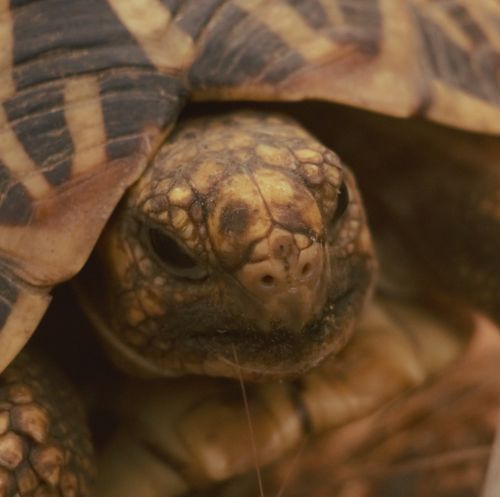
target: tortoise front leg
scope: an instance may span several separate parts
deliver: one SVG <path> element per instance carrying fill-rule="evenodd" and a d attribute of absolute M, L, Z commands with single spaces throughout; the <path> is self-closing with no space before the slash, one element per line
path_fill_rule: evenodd
<path fill-rule="evenodd" d="M 253 441 L 258 452 L 255 456 L 239 385 L 233 381 L 200 378 L 163 381 L 135 384 L 126 391 L 118 408 L 123 424 L 102 458 L 97 496 L 115 496 L 170 497 L 182 495 L 252 470 L 256 463 L 264 465 L 275 461 L 300 444 L 302 439 L 330 428 L 344 425 L 369 413 L 382 404 L 423 383 L 458 356 L 466 343 L 467 332 L 457 337 L 454 326 L 422 309 L 399 302 L 378 302 L 368 310 L 352 343 L 339 357 L 332 357 L 308 374 L 294 382 L 261 384 L 248 387 L 249 412 L 252 421 Z"/>
<path fill-rule="evenodd" d="M 500 385 L 500 337 L 495 327 L 484 320 L 478 320 L 473 340 L 463 357 L 428 384 L 395 399 L 372 414 L 338 429 L 334 429 L 308 442 L 279 461 L 262 470 L 263 485 L 268 496 L 305 497 L 345 496 L 368 497 L 480 497 L 486 497 L 485 473 L 488 466 L 500 407 L 498 396 Z M 222 485 L 210 493 L 210 497 L 255 497 L 259 495 L 254 474 L 249 474 Z M 490 483 L 491 496 L 498 495 L 498 474 Z"/>
<path fill-rule="evenodd" d="M 45 359 L 35 352 L 23 350 L 0 376 L 0 497 L 88 497 L 93 495 L 91 489 L 95 474 L 93 449 L 86 423 L 83 406 L 70 385 L 59 371 Z"/>

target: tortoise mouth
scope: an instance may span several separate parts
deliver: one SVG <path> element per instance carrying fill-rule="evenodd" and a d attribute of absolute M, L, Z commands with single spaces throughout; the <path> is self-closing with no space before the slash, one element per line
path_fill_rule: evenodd
<path fill-rule="evenodd" d="M 192 353 L 197 351 L 204 356 L 205 372 L 212 375 L 232 377 L 242 376 L 246 380 L 256 381 L 274 379 L 286 379 L 299 376 L 316 365 L 327 356 L 340 351 L 350 338 L 354 324 L 354 316 L 359 306 L 359 301 L 363 299 L 363 293 L 355 287 L 351 287 L 339 294 L 328 298 L 320 315 L 313 321 L 307 324 L 299 333 L 280 327 L 266 333 L 256 329 L 218 330 L 212 332 L 192 333 L 183 338 L 183 348 L 188 347 Z"/>

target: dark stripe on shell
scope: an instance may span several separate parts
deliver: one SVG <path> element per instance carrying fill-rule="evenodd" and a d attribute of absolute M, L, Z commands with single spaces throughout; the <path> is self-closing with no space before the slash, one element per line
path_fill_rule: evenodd
<path fill-rule="evenodd" d="M 296 10 L 298 14 L 302 17 L 307 24 L 314 29 L 320 29 L 329 26 L 329 22 L 328 15 L 321 4 L 318 0 L 287 0 L 287 3 Z"/>
<path fill-rule="evenodd" d="M 14 24 L 14 77 L 18 90 L 43 82 L 80 74 L 128 65 L 137 66 L 152 66 L 136 42 L 106 2 L 99 0 L 46 0 L 28 3 L 21 8 L 13 10 Z M 20 3 L 11 1 L 11 5 Z"/>
<path fill-rule="evenodd" d="M 494 51 L 491 46 L 482 46 L 480 50 L 470 52 L 466 51 L 452 41 L 441 28 L 438 24 L 423 16 L 415 8 L 415 13 L 422 36 L 427 57 L 432 70 L 437 78 L 449 85 L 486 101 L 500 104 L 500 54 Z"/>
<path fill-rule="evenodd" d="M 302 66 L 304 62 L 300 55 L 296 54 L 281 38 L 245 11 L 233 5 L 228 4 L 219 11 L 218 19 L 210 33 L 210 36 L 205 43 L 203 49 L 194 62 L 189 72 L 189 81 L 197 88 L 238 85 L 252 79 L 272 83 L 277 83 L 282 80 Z"/>
<path fill-rule="evenodd" d="M 6 113 L 14 131 L 29 156 L 51 184 L 57 186 L 70 179 L 72 158 L 74 151 L 73 142 L 67 126 L 64 111 L 64 96 L 62 83 L 54 82 L 42 87 L 20 92 L 4 103 Z"/>
<path fill-rule="evenodd" d="M 488 43 L 488 39 L 478 23 L 473 18 L 468 11 L 463 5 L 449 3 L 451 4 L 443 4 L 448 14 L 459 26 L 463 33 L 475 44 Z"/>
<path fill-rule="evenodd" d="M 220 6 L 227 2 L 224 0 L 203 0 L 203 2 L 195 2 L 187 3 L 186 8 L 183 8 L 178 15 L 177 25 L 180 27 L 194 39 L 196 39 L 215 13 L 216 13 Z"/>
<path fill-rule="evenodd" d="M 5 301 L 11 304 L 15 303 L 18 297 L 18 291 L 17 287 L 13 281 L 8 278 L 0 271 L 0 297 Z"/>
<path fill-rule="evenodd" d="M 378 0 L 340 0 L 339 5 L 348 29 L 346 30 L 336 30 L 333 34 L 333 38 L 340 42 L 347 43 L 354 43 L 362 53 L 368 55 L 377 55 L 380 51 L 383 38 L 382 19 L 382 14 Z"/>
<path fill-rule="evenodd" d="M 33 208 L 32 201 L 28 192 L 24 186 L 11 177 L 9 170 L 0 160 L 0 224 L 7 225 L 24 225 L 28 223 L 31 218 Z"/>
<path fill-rule="evenodd" d="M 142 141 L 142 134 L 147 128 L 162 129 L 167 125 L 174 123 L 184 100 L 184 93 L 181 82 L 177 78 L 156 72 L 127 69 L 127 70 L 107 73 L 100 81 L 103 113 L 108 142 L 107 147 L 107 152 L 109 159 L 116 159 L 137 153 Z"/>

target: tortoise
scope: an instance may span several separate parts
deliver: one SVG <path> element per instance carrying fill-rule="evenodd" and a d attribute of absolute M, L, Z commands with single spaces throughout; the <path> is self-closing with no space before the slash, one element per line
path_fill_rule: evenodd
<path fill-rule="evenodd" d="M 400 117 L 416 115 L 473 132 L 496 135 L 500 132 L 498 51 L 500 6 L 495 0 L 446 2 L 367 0 L 353 2 L 309 0 L 272 1 L 245 0 L 193 2 L 173 0 L 41 1 L 3 0 L 0 27 L 2 50 L 0 165 L 3 191 L 0 199 L 1 293 L 0 371 L 9 365 L 35 330 L 50 301 L 51 288 L 79 273 L 123 193 L 139 180 L 113 218 L 93 267 L 110 263 L 105 287 L 111 289 L 109 300 L 95 299 L 95 277 L 82 279 L 82 300 L 117 363 L 132 373 L 149 376 L 203 373 L 257 380 L 314 374 L 305 372 L 344 346 L 372 285 L 375 262 L 355 181 L 337 156 L 285 119 L 241 115 L 186 124 L 166 147 L 159 150 L 187 100 L 283 100 L 320 99 Z M 480 310 L 499 322 L 498 239 L 498 174 L 493 166 L 499 152 L 495 138 L 476 138 L 488 148 L 478 152 L 475 138 L 462 138 L 448 161 L 464 163 L 474 174 L 449 174 L 446 153 L 444 167 L 424 167 L 406 182 L 391 169 L 380 182 L 398 177 L 387 190 L 394 201 L 383 204 L 403 225 L 421 228 L 415 256 L 430 266 L 440 308 L 449 308 L 445 294 Z M 76 495 L 88 493 L 85 477 L 76 474 L 76 463 L 91 474 L 88 443 L 75 441 L 85 429 L 47 420 L 57 409 L 48 396 L 53 387 L 45 368 L 22 356 L 6 370 L 2 418 L 0 490 L 7 495 Z M 464 344 L 466 318 L 452 305 L 453 333 L 423 334 L 424 359 L 418 375 L 377 393 L 377 403 L 443 368 Z M 228 157 L 255 158 L 264 171 L 257 184 L 273 200 L 271 231 L 262 230 L 269 220 L 248 180 L 238 184 L 232 168 L 217 170 L 222 136 L 234 150 Z M 165 289 L 172 283 L 199 288 L 188 315 L 176 311 L 169 325 L 176 335 L 169 344 L 156 317 L 164 312 L 153 295 L 155 286 Z M 143 175 L 146 165 L 157 155 L 156 164 L 179 148 L 177 164 L 185 165 L 196 158 L 189 146 L 204 136 L 211 161 L 204 170 L 188 165 L 174 186 L 157 179 L 154 165 Z M 161 264 L 171 278 L 141 289 L 135 302 L 117 280 L 147 272 Z M 311 422 L 300 388 L 289 382 L 256 389 L 260 394 L 289 399 L 306 424 Z M 284 262 L 294 254 L 296 277 L 309 281 L 300 288 L 286 283 L 265 260 L 267 251 Z M 447 209 L 420 218 L 434 197 L 415 185 L 434 184 L 443 177 L 448 185 L 438 198 Z M 191 174 L 203 177 L 215 189 L 220 181 L 225 196 L 208 200 L 191 185 Z M 186 484 L 176 471 L 184 456 L 174 454 L 169 486 L 173 494 Z M 175 403 L 165 413 L 152 396 L 144 411 L 176 417 Z M 170 289 L 171 309 L 187 309 L 182 292 Z M 209 380 L 186 387 L 186 403 L 200 390 L 216 385 Z M 268 453 L 270 460 L 297 441 L 294 435 Z M 133 232 L 137 239 L 130 251 L 123 249 L 123 237 Z M 277 296 L 269 303 L 248 296 L 263 291 Z M 367 371 L 384 375 L 379 362 L 370 359 Z M 120 321 L 128 326 L 122 335 L 107 324 Z M 215 476 L 207 465 L 193 481 Z M 206 286 L 213 272 L 224 287 Z M 479 248 L 467 238 L 472 231 L 483 242 Z M 265 269 L 245 271 L 244 259 Z M 134 271 L 127 272 L 129 254 L 137 258 Z M 436 335 L 445 352 L 432 354 Z M 154 262 L 141 260 L 147 250 L 156 252 Z M 209 409 L 204 418 L 216 420 L 218 411 Z M 78 414 L 64 414 L 63 420 L 77 422 Z M 121 308 L 111 304 L 118 295 L 124 298 Z M 459 223 L 449 222 L 456 212 L 463 213 Z M 419 266 L 409 274 L 420 283 Z M 164 253 L 175 254 L 174 260 L 160 261 Z M 193 332 L 182 337 L 182 326 L 192 327 Z M 379 349 L 367 337 L 370 354 Z M 298 172 L 280 171 L 294 163 Z M 395 364 L 409 356 L 393 354 Z M 375 406 L 368 401 L 357 415 Z M 424 323 L 435 319 L 422 310 Z M 121 464 L 118 457 L 109 460 L 112 467 Z M 456 144 L 443 130 L 445 143 Z M 219 466 L 215 477 L 228 476 Z M 313 330 L 315 339 L 310 341 L 305 330 Z M 329 235 L 339 227 L 337 242 Z M 256 244 L 257 231 L 266 243 Z M 442 225 L 448 228 L 443 245 Z M 23 377 L 35 383 L 29 389 Z M 238 135 L 239 126 L 250 126 Z"/>

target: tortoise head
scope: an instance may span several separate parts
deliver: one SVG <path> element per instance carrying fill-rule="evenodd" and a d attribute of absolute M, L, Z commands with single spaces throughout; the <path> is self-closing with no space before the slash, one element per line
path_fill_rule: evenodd
<path fill-rule="evenodd" d="M 223 117 L 199 119 L 180 126 L 121 204 L 102 237 L 93 262 L 99 285 L 87 293 L 86 303 L 97 326 L 112 347 L 117 358 L 152 374 L 200 373 L 234 377 L 239 367 L 245 378 L 286 377 L 302 373 L 345 345 L 371 285 L 375 265 L 368 229 L 354 179 L 335 154 L 323 147 L 293 121 L 281 117 L 239 113 Z"/>

